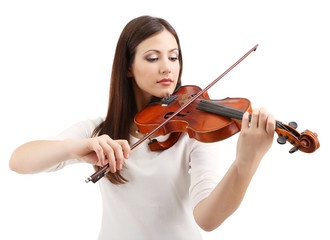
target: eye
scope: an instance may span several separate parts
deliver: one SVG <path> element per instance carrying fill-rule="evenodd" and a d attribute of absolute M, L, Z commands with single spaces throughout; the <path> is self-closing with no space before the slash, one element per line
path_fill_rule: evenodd
<path fill-rule="evenodd" d="M 169 57 L 169 60 L 173 62 L 174 62 L 178 60 L 178 56 L 177 55 L 173 55 Z"/>
<path fill-rule="evenodd" d="M 150 62 L 156 62 L 158 59 L 158 57 L 147 57 L 146 60 Z"/>
<path fill-rule="evenodd" d="M 170 57 L 170 59 L 169 57 L 170 61 L 174 62 L 179 59 L 176 55 L 175 57 Z"/>
<path fill-rule="evenodd" d="M 156 62 L 158 60 L 158 56 L 154 54 L 152 54 L 145 57 L 145 59 L 149 62 Z"/>

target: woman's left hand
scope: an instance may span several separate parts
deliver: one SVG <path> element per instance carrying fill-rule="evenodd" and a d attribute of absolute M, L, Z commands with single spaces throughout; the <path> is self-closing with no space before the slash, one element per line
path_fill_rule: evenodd
<path fill-rule="evenodd" d="M 237 144 L 237 152 L 236 161 L 238 161 L 239 165 L 250 168 L 251 166 L 255 171 L 263 157 L 270 148 L 272 144 L 275 130 L 275 119 L 273 115 L 267 113 L 267 110 L 264 108 L 259 109 L 254 109 L 252 115 L 250 123 L 249 120 L 249 115 L 247 111 L 243 116 L 240 135 Z"/>

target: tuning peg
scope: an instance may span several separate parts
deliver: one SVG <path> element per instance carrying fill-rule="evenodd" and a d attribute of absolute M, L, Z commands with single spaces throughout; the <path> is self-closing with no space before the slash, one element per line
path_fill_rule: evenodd
<path fill-rule="evenodd" d="M 292 121 L 288 123 L 288 125 L 295 129 L 297 129 L 298 125 L 296 122 Z"/>
<path fill-rule="evenodd" d="M 289 153 L 293 153 L 297 151 L 298 149 L 299 151 L 300 145 L 296 145 L 296 146 L 290 149 Z"/>
<path fill-rule="evenodd" d="M 278 143 L 283 145 L 284 143 L 285 145 L 287 138 L 288 140 L 288 136 L 286 136 L 280 135 L 277 140 Z"/>

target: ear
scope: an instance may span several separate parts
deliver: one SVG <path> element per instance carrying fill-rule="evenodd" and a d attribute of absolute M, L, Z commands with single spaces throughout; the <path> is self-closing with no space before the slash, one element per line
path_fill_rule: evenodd
<path fill-rule="evenodd" d="M 129 67 L 127 74 L 128 79 L 129 78 L 133 78 L 133 74 L 131 70 L 131 67 Z"/>

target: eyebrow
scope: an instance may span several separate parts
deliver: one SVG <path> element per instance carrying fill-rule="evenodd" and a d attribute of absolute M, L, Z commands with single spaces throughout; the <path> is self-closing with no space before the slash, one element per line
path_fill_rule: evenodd
<path fill-rule="evenodd" d="M 143 53 L 145 54 L 149 52 L 155 51 L 154 52 L 160 53 L 160 51 L 155 49 L 150 49 L 145 52 Z M 174 48 L 170 50 L 167 52 L 172 52 L 177 50 L 178 51 L 180 50 L 178 48 Z"/>

